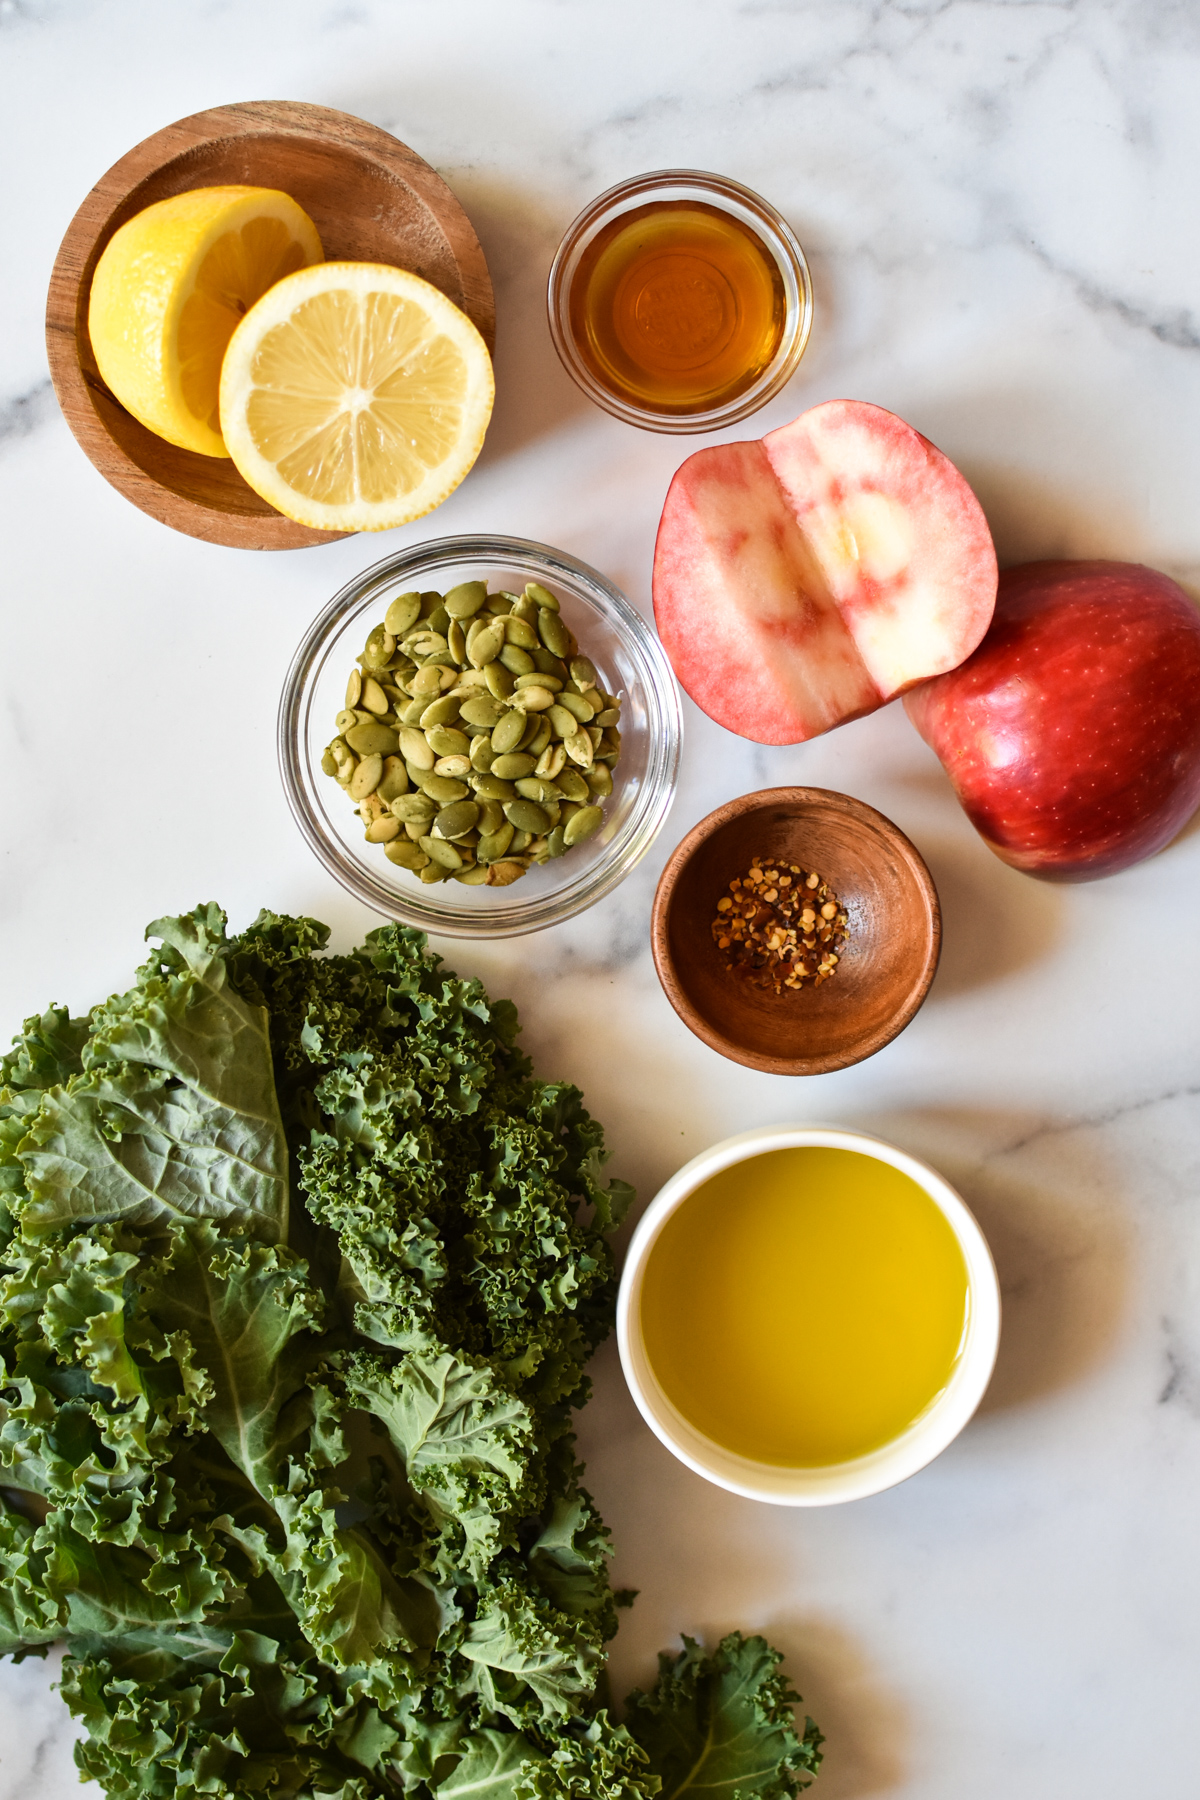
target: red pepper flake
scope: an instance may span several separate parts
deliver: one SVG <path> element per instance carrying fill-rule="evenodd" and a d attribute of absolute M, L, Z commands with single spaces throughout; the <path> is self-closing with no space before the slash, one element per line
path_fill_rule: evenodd
<path fill-rule="evenodd" d="M 847 916 L 838 899 L 819 874 L 782 861 L 754 857 L 746 874 L 731 881 L 727 893 L 719 900 L 711 928 L 713 939 L 733 975 L 755 986 L 780 992 L 818 985 L 835 973 L 848 930 Z"/>

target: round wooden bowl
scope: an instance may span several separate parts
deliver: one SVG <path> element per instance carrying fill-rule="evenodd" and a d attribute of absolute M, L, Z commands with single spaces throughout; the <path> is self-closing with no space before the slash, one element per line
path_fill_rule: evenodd
<path fill-rule="evenodd" d="M 111 168 L 86 198 L 67 230 L 51 275 L 46 320 L 48 356 L 54 385 L 68 424 L 92 463 L 109 482 L 144 511 L 177 530 L 211 542 L 242 548 L 283 549 L 310 546 L 349 534 L 314 530 L 286 519 L 255 494 L 228 459 L 207 457 L 172 445 L 146 429 L 119 404 L 100 378 L 86 327 L 93 269 L 118 226 L 155 201 L 201 186 L 243 184 L 281 189 L 291 195 L 314 220 L 327 258 L 398 265 L 428 280 L 468 314 L 492 349 L 494 342 L 494 298 L 484 255 L 468 219 L 447 185 L 423 159 L 393 136 L 349 114 L 304 103 L 269 101 L 222 106 L 184 118 L 145 139 Z"/>
<path fill-rule="evenodd" d="M 828 790 L 796 787 L 767 790 L 740 797 L 710 814 L 681 842 L 666 865 L 657 888 L 651 922 L 652 951 L 663 990 L 685 1024 L 708 1045 L 732 1060 L 772 1074 L 813 1075 L 848 1067 L 879 1051 L 910 1022 L 925 998 L 938 964 L 941 941 L 940 905 L 927 865 L 907 837 L 882 814 L 854 798 Z M 711 923 L 731 879 L 745 873 L 755 855 L 818 870 L 848 914 L 848 934 L 835 975 L 817 987 L 765 992 L 733 976 L 712 938 Z"/>

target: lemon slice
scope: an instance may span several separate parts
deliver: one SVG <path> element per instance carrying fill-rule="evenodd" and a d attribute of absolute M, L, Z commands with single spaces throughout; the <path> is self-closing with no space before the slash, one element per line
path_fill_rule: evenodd
<path fill-rule="evenodd" d="M 151 205 L 119 228 L 102 253 L 93 277 L 88 316 L 89 333 L 101 377 L 121 404 L 152 432 L 181 447 L 215 457 L 229 456 L 220 432 L 218 402 L 221 363 L 232 332 L 254 303 L 283 275 L 323 260 L 322 245 L 312 220 L 290 196 L 277 190 L 244 186 L 197 188 Z"/>
<path fill-rule="evenodd" d="M 331 262 L 294 273 L 269 291 L 242 320 L 229 343 L 220 383 L 221 428 L 236 466 L 251 487 L 285 516 L 313 528 L 346 531 L 386 529 L 416 519 L 443 501 L 469 472 L 483 443 L 494 399 L 492 364 L 486 345 L 472 321 L 437 289 L 408 271 L 376 264 Z"/>

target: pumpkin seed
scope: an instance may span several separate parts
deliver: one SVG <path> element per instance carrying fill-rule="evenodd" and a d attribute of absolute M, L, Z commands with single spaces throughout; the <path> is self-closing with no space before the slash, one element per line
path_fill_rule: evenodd
<path fill-rule="evenodd" d="M 565 753 L 577 764 L 585 770 L 591 767 L 594 760 L 594 747 L 591 739 L 585 729 L 580 729 L 572 736 L 564 740 Z"/>
<path fill-rule="evenodd" d="M 467 658 L 475 669 L 489 666 L 499 654 L 505 642 L 505 622 L 496 621 L 490 624 L 481 623 L 473 627 L 466 641 Z"/>
<path fill-rule="evenodd" d="M 444 870 L 455 871 L 463 866 L 463 859 L 457 848 L 448 841 L 427 834 L 419 840 L 421 848 L 431 860 Z"/>
<path fill-rule="evenodd" d="M 525 875 L 526 869 L 521 862 L 507 860 L 491 864 L 488 871 L 488 886 L 508 886 Z"/>
<path fill-rule="evenodd" d="M 361 661 L 366 670 L 376 671 L 385 667 L 396 649 L 396 640 L 387 629 L 385 624 L 381 623 L 373 628 L 368 636 Z"/>
<path fill-rule="evenodd" d="M 526 716 L 519 711 L 505 712 L 491 733 L 491 745 L 497 756 L 502 756 L 511 751 L 515 750 L 525 733 L 527 721 Z"/>
<path fill-rule="evenodd" d="M 382 776 L 377 785 L 377 791 L 384 802 L 390 805 L 391 801 L 407 792 L 409 785 L 409 779 L 402 758 L 396 754 L 383 759 Z"/>
<path fill-rule="evenodd" d="M 530 799 L 541 805 L 558 800 L 562 797 L 561 792 L 554 783 L 543 780 L 535 775 L 517 780 L 515 784 L 518 796 Z"/>
<path fill-rule="evenodd" d="M 550 822 L 548 815 L 541 805 L 529 799 L 520 797 L 507 803 L 504 808 L 506 818 L 515 828 L 534 834 L 542 834 L 549 828 Z"/>
<path fill-rule="evenodd" d="M 530 582 L 525 585 L 524 594 L 534 602 L 539 609 L 546 609 L 556 613 L 560 610 L 559 601 L 547 588 L 536 582 Z"/>
<path fill-rule="evenodd" d="M 588 805 L 580 808 L 563 827 L 565 844 L 568 848 L 591 837 L 599 828 L 603 821 L 603 811 L 599 805 Z"/>
<path fill-rule="evenodd" d="M 404 593 L 393 598 L 390 602 L 385 614 L 384 623 L 387 630 L 399 642 L 420 618 L 421 606 L 421 595 L 414 591 Z"/>
<path fill-rule="evenodd" d="M 431 702 L 422 713 L 420 721 L 421 728 L 427 732 L 433 726 L 450 724 L 458 717 L 460 703 L 453 695 L 446 694 Z"/>
<path fill-rule="evenodd" d="M 620 748 L 620 700 L 603 689 L 595 665 L 579 651 L 552 592 L 532 582 L 521 596 L 488 592 L 483 582 L 459 583 L 444 597 L 434 592 L 393 595 L 383 621 L 372 629 L 348 679 L 345 706 L 336 719 L 337 734 L 322 755 L 321 766 L 356 802 L 368 840 L 381 843 L 390 859 L 429 884 L 453 876 L 472 885 L 508 885 L 534 863 L 556 859 L 598 830 Z"/>
<path fill-rule="evenodd" d="M 577 647 L 571 634 L 556 609 L 541 608 L 537 623 L 538 633 L 544 646 L 553 655 L 560 658 L 566 658 L 573 654 Z"/>
<path fill-rule="evenodd" d="M 587 724 L 591 722 L 594 716 L 594 710 L 588 702 L 580 695 L 567 691 L 559 696 L 558 704 L 573 716 L 578 723 Z"/>
<path fill-rule="evenodd" d="M 523 688 L 519 686 L 512 698 L 512 705 L 527 711 L 542 711 L 551 707 L 555 702 L 555 695 L 550 689 L 537 685 L 531 685 Z"/>
<path fill-rule="evenodd" d="M 463 702 L 460 710 L 462 719 L 471 724 L 476 724 L 489 731 L 493 729 L 501 717 L 501 709 L 490 695 L 471 698 Z"/>
<path fill-rule="evenodd" d="M 471 618 L 482 609 L 487 599 L 487 590 L 486 583 L 479 581 L 471 581 L 457 585 L 445 594 L 443 604 L 450 618 L 456 620 Z"/>
<path fill-rule="evenodd" d="M 491 773 L 475 774 L 470 779 L 471 787 L 479 798 L 503 802 L 516 797 L 516 789 L 512 783 Z"/>
<path fill-rule="evenodd" d="M 346 731 L 344 735 L 351 748 L 363 756 L 378 754 L 383 755 L 394 754 L 399 746 L 397 731 L 378 723 L 366 724 L 358 724 Z"/>
<path fill-rule="evenodd" d="M 505 701 L 513 692 L 515 683 L 513 675 L 497 660 L 490 661 L 485 670 L 485 677 L 488 688 L 495 699 Z"/>
<path fill-rule="evenodd" d="M 427 742 L 437 756 L 468 755 L 471 742 L 465 734 L 446 725 L 435 723 L 424 731 Z"/>
<path fill-rule="evenodd" d="M 531 652 L 539 646 L 538 634 L 529 621 L 517 615 L 512 615 L 505 622 L 505 633 L 507 644 Z"/>
<path fill-rule="evenodd" d="M 481 835 L 476 850 L 477 857 L 480 862 L 493 862 L 502 860 L 510 845 L 514 834 L 514 826 L 502 819 L 498 828 L 491 832 Z"/>
<path fill-rule="evenodd" d="M 456 839 L 475 829 L 480 815 L 480 809 L 477 803 L 471 800 L 462 800 L 440 810 L 436 817 L 435 824 L 437 830 L 444 839 Z"/>
<path fill-rule="evenodd" d="M 399 836 L 385 846 L 385 853 L 392 862 L 414 872 L 425 866 L 430 860 L 418 844 L 414 843 L 405 836 Z"/>
<path fill-rule="evenodd" d="M 366 755 L 359 764 L 349 784 L 349 792 L 352 799 L 359 801 L 374 793 L 382 774 L 382 757 L 378 754 Z"/>
<path fill-rule="evenodd" d="M 528 753 L 520 752 L 513 752 L 496 757 L 492 765 L 491 774 L 503 780 L 516 780 L 532 773 L 536 765 L 536 758 Z"/>
<path fill-rule="evenodd" d="M 467 797 L 469 790 L 465 782 L 433 774 L 423 774 L 420 779 L 421 790 L 441 808 Z"/>
<path fill-rule="evenodd" d="M 399 737 L 399 746 L 407 764 L 422 770 L 429 770 L 433 768 L 436 754 L 422 731 L 414 726 L 401 730 Z"/>
<path fill-rule="evenodd" d="M 389 803 L 390 809 L 394 816 L 403 823 L 416 822 L 431 822 L 436 813 L 437 808 L 433 800 L 419 790 L 401 795 Z"/>

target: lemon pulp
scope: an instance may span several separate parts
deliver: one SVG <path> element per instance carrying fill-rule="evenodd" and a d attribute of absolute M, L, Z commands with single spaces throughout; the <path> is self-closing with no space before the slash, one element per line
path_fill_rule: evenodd
<path fill-rule="evenodd" d="M 443 294 L 409 272 L 380 265 L 331 263 L 301 272 L 273 288 L 239 326 L 226 356 L 221 393 L 221 424 L 235 462 L 248 483 L 281 512 L 306 524 L 329 529 L 381 529 L 416 518 L 446 497 L 471 468 L 483 440 L 494 394 L 490 357 L 476 327 Z"/>
<path fill-rule="evenodd" d="M 787 1467 L 821 1467 L 863 1456 L 900 1436 L 945 1388 L 961 1351 L 968 1313 L 967 1271 L 961 1249 L 945 1214 L 912 1178 L 876 1158 L 838 1148 L 804 1147 L 770 1152 L 735 1165 L 704 1183 L 669 1219 L 647 1258 L 641 1297 L 641 1323 L 647 1355 L 664 1393 L 683 1416 L 715 1443 L 755 1461 Z"/>

